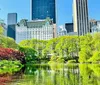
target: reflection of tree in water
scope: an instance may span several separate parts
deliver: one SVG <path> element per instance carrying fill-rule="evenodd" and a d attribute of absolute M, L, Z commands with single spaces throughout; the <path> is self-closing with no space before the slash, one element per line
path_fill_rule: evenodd
<path fill-rule="evenodd" d="M 78 74 L 79 72 L 77 71 L 78 67 L 70 66 L 69 67 L 62 65 L 58 64 L 60 65 L 49 66 L 51 67 L 47 66 L 40 66 L 42 65 L 33 66 L 31 65 L 27 66 L 24 72 L 25 74 L 21 77 L 23 78 L 18 80 L 17 78 L 17 82 L 14 82 L 9 85 L 13 85 L 18 83 L 20 85 L 78 85 L 78 79 L 79 81 L 78 77 L 79 79 Z"/>
<path fill-rule="evenodd" d="M 37 69 L 38 68 L 31 65 L 26 65 L 25 68 L 24 74 L 29 75 L 34 75 L 34 73 Z"/>
<path fill-rule="evenodd" d="M 22 70 L 13 74 L 7 74 L 9 73 L 4 74 L 0 74 L 0 85 L 8 85 L 8 83 L 12 82 L 16 82 L 13 80 L 17 79 L 21 79 L 23 74 L 23 71 Z"/>
<path fill-rule="evenodd" d="M 12 82 L 9 83 L 9 80 L 7 85 L 16 85 L 14 84 L 18 85 L 16 84 L 21 85 L 100 85 L 100 65 L 94 64 L 90 65 L 92 64 L 80 64 L 79 66 L 77 65 L 68 65 L 58 64 L 60 65 L 55 64 L 50 66 L 46 65 L 27 65 L 24 70 L 24 74 L 23 71 L 17 73 L 12 75 L 13 76 L 8 77 Z"/>
<path fill-rule="evenodd" d="M 79 81 L 78 77 L 79 78 L 77 74 L 78 74 L 78 73 L 77 69 L 79 68 L 70 67 L 72 68 L 67 67 L 69 68 L 64 68 L 64 65 L 62 65 L 58 64 L 60 65 L 51 67 L 51 69 L 47 66 L 44 70 L 43 66 L 40 66 L 34 73 L 34 75 L 31 81 L 31 84 L 29 85 L 33 85 L 32 82 L 34 82 L 34 85 L 78 85 L 78 79 Z"/>
<path fill-rule="evenodd" d="M 81 78 L 82 84 L 83 85 L 100 85 L 100 64 L 81 64 L 79 65 Z"/>

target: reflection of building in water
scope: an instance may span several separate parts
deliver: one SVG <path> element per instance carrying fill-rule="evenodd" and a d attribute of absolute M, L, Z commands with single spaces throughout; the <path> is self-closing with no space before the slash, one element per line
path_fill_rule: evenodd
<path fill-rule="evenodd" d="M 16 26 L 16 42 L 18 43 L 23 40 L 29 40 L 33 38 L 35 39 L 42 40 L 48 40 L 54 38 L 54 33 L 55 35 L 54 28 L 53 20 L 49 19 L 43 20 L 38 20 L 28 21 L 24 19 L 20 21 Z"/>

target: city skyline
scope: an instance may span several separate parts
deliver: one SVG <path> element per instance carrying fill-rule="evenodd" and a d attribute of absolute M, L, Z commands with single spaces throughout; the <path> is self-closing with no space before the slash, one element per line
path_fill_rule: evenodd
<path fill-rule="evenodd" d="M 0 9 L 1 7 L 0 14 L 0 18 L 1 18 L 5 20 L 6 23 L 7 21 L 7 14 L 10 13 L 14 13 L 12 12 L 16 13 L 14 12 L 18 13 L 18 21 L 19 21 L 24 18 L 27 19 L 31 20 L 30 19 L 30 0 L 24 1 L 24 0 L 21 0 L 20 3 L 19 2 L 18 4 L 19 0 L 9 0 L 11 1 L 7 0 L 9 1 L 1 0 L 0 3 Z M 62 0 L 58 0 L 57 2 L 57 6 L 58 10 L 57 11 L 58 15 L 57 13 L 58 17 L 57 15 L 58 19 L 58 25 L 61 25 L 67 22 L 72 22 L 72 1 L 74 0 L 65 1 L 67 0 L 60 1 Z M 93 0 L 88 0 L 89 14 L 89 19 L 93 19 L 100 20 L 100 15 L 99 17 L 100 13 L 99 11 L 98 11 L 100 7 L 99 4 L 100 0 L 95 0 L 97 1 Z M 25 4 L 21 4 L 23 1 L 25 2 L 23 3 Z"/>

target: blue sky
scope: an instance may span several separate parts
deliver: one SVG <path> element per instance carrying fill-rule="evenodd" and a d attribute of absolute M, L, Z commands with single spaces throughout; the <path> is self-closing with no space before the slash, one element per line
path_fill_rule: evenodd
<path fill-rule="evenodd" d="M 11 13 L 16 12 L 18 13 L 18 21 L 21 19 L 25 18 L 26 19 L 30 19 L 30 0 L 0 0 L 0 9 L 1 7 L 0 14 L 0 18 L 4 19 L 6 23 L 7 17 L 7 13 Z M 58 25 L 62 25 L 66 22 L 72 22 L 72 0 L 57 0 L 57 9 Z M 100 0 L 88 0 L 89 14 L 89 18 L 92 19 L 100 20 Z"/>

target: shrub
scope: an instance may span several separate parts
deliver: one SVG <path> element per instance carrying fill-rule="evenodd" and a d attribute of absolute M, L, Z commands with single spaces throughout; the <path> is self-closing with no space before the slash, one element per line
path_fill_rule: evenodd
<path fill-rule="evenodd" d="M 52 61 L 56 62 L 57 58 L 55 55 L 51 56 L 50 62 L 51 61 Z"/>
<path fill-rule="evenodd" d="M 64 63 L 64 58 L 62 57 L 58 57 L 57 62 L 60 63 Z"/>
<path fill-rule="evenodd" d="M 23 52 L 25 55 L 25 59 L 26 63 L 31 63 L 31 62 L 36 60 L 37 56 L 37 52 L 32 48 L 26 46 L 22 47 L 20 45 L 19 50 L 19 51 Z"/>
<path fill-rule="evenodd" d="M 19 51 L 11 49 L 12 48 L 0 48 L 0 60 L 21 60 L 19 61 L 24 62 L 24 54 Z"/>
<path fill-rule="evenodd" d="M 64 58 L 62 57 L 53 55 L 50 60 L 52 63 L 52 61 L 55 62 L 60 63 L 64 63 Z"/>
<path fill-rule="evenodd" d="M 100 52 L 99 51 L 95 51 L 93 55 L 88 61 L 89 62 L 100 62 Z"/>
<path fill-rule="evenodd" d="M 0 62 L 0 74 L 4 74 L 8 73 L 11 74 L 20 70 L 23 66 L 20 62 L 21 61 L 13 61 L 3 60 L 1 61 Z"/>
<path fill-rule="evenodd" d="M 14 40 L 15 39 L 9 38 L 11 37 L 6 37 L 2 35 L 0 35 L 0 47 L 8 48 L 12 48 L 17 49 L 18 46 Z"/>
<path fill-rule="evenodd" d="M 76 63 L 76 60 L 68 60 L 68 63 Z"/>

